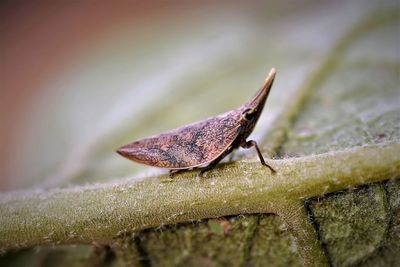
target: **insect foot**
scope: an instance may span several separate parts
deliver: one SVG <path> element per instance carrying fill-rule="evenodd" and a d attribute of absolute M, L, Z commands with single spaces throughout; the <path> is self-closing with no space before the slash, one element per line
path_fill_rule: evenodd
<path fill-rule="evenodd" d="M 253 147 L 255 147 L 260 161 L 262 165 L 263 165 L 269 168 L 274 175 L 276 172 L 271 166 L 266 163 L 258 146 L 256 142 L 257 141 L 251 140 L 246 142 L 245 142 L 240 146 L 243 148 L 247 149 Z"/>
<path fill-rule="evenodd" d="M 276 172 L 272 167 L 265 163 L 264 159 L 256 142 L 252 140 L 246 142 L 246 138 L 251 134 L 262 112 L 272 86 L 276 73 L 275 69 L 272 68 L 265 80 L 263 85 L 251 99 L 238 108 L 216 116 L 146 138 L 131 143 L 118 148 L 117 153 L 133 161 L 151 166 L 170 169 L 170 178 L 182 171 L 195 168 L 206 165 L 209 165 L 199 173 L 199 177 L 211 169 L 226 156 L 239 147 L 246 148 L 255 147 L 257 151 L 261 163 L 266 166 L 273 172 Z"/>
<path fill-rule="evenodd" d="M 172 179 L 178 174 L 186 171 L 186 169 L 172 169 L 170 170 L 169 171 L 169 178 Z"/>

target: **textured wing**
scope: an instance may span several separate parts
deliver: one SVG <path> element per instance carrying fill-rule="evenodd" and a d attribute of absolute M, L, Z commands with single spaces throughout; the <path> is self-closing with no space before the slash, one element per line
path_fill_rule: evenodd
<path fill-rule="evenodd" d="M 233 142 L 237 136 L 239 131 L 239 126 L 240 114 L 235 110 L 224 114 L 201 121 L 179 128 L 131 143 L 120 148 L 117 152 L 123 156 L 134 161 L 145 164 L 158 167 L 174 169 L 183 169 L 197 166 L 209 163 L 215 159 L 225 151 Z"/>

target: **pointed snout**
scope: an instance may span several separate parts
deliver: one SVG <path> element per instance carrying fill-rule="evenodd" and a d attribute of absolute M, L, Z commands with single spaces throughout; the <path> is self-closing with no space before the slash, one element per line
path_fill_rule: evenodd
<path fill-rule="evenodd" d="M 266 87 L 271 87 L 271 86 L 276 74 L 276 70 L 275 68 L 271 68 L 271 69 L 264 82 L 263 88 Z"/>
<path fill-rule="evenodd" d="M 274 80 L 276 73 L 276 72 L 275 68 L 271 68 L 271 69 L 265 80 L 263 85 L 251 100 L 246 103 L 246 106 L 252 108 L 263 107 L 268 96 Z"/>

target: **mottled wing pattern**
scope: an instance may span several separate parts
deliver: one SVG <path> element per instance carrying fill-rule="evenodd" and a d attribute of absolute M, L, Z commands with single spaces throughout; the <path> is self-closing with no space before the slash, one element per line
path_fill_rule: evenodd
<path fill-rule="evenodd" d="M 164 168 L 177 169 L 183 169 L 197 166 L 209 163 L 215 159 L 225 151 L 233 142 L 237 136 L 239 131 L 239 127 L 240 113 L 236 110 L 224 114 L 201 121 L 157 135 L 134 142 L 125 146 L 120 149 L 125 157 L 141 163 Z"/>

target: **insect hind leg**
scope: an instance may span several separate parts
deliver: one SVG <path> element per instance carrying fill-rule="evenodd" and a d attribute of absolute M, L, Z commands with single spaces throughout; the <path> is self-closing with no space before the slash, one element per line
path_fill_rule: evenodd
<path fill-rule="evenodd" d="M 252 140 L 250 140 L 241 144 L 241 147 L 247 149 L 252 148 L 250 147 L 255 147 L 260 161 L 262 165 L 266 166 L 267 167 L 271 170 L 272 173 L 276 173 L 276 172 L 271 166 L 266 163 L 258 146 L 256 141 Z"/>

